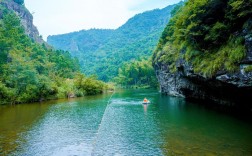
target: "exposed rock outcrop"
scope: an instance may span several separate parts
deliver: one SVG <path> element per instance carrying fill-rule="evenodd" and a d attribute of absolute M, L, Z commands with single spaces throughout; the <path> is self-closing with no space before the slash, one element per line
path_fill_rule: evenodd
<path fill-rule="evenodd" d="M 36 42 L 39 43 L 45 43 L 45 42 L 39 34 L 38 30 L 37 30 L 36 26 L 33 25 L 33 17 L 31 13 L 26 9 L 24 5 L 17 4 L 17 3 L 12 0 L 4 0 L 0 2 L 3 6 L 9 10 L 13 11 L 15 13 L 20 17 L 22 25 L 24 26 L 25 32 L 28 36 Z"/>
<path fill-rule="evenodd" d="M 251 71 L 252 63 L 252 32 L 251 28 L 247 28 L 242 31 L 241 35 L 244 37 L 246 50 L 246 56 L 240 64 L 240 68 L 238 72 L 232 73 L 224 71 L 218 71 L 213 77 L 209 78 L 205 77 L 198 73 L 194 73 L 193 66 L 189 63 L 182 59 L 176 62 L 176 66 L 177 70 L 175 73 L 170 71 L 167 63 L 161 62 L 156 62 L 154 65 L 156 73 L 158 79 L 160 84 L 160 88 L 161 92 L 167 94 L 175 96 L 185 97 L 187 99 L 205 100 L 206 101 L 224 105 L 232 106 L 236 108 L 247 110 L 251 112 L 252 110 L 251 98 L 252 96 L 252 69 Z M 252 19 L 248 23 L 252 26 Z M 162 53 L 158 56 L 162 58 Z M 250 68 L 250 70 L 246 69 Z"/>

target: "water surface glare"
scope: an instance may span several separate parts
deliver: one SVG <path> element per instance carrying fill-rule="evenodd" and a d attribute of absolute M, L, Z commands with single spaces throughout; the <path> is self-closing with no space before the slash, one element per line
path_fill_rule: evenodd
<path fill-rule="evenodd" d="M 38 104 L 25 104 L 13 106 L 0 106 L 0 155 L 36 156 L 45 155 L 51 156 L 86 155 L 125 155 L 129 156 L 140 155 L 146 156 L 151 155 L 208 155 L 247 156 L 252 155 L 252 124 L 235 118 L 231 116 L 208 109 L 202 106 L 187 102 L 180 98 L 161 95 L 155 90 L 118 90 L 108 103 L 111 94 L 107 94 L 76 99 L 56 101 Z M 148 98 L 152 103 L 144 106 L 141 102 L 144 97 Z"/>

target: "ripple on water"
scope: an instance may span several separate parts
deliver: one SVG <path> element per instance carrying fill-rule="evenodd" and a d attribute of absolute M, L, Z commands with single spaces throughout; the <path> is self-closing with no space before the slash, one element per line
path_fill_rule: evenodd
<path fill-rule="evenodd" d="M 116 93 L 108 104 L 108 100 L 111 94 L 107 96 L 99 96 L 87 97 L 80 99 L 74 99 L 66 102 L 45 104 L 38 104 L 20 105 L 8 108 L 3 108 L 0 115 L 0 155 L 36 156 L 45 155 L 128 155 L 153 155 L 157 156 L 162 155 L 216 155 L 247 156 L 252 155 L 252 125 L 235 119 L 227 115 L 212 111 L 187 102 L 182 99 L 173 97 L 159 95 L 157 91 L 143 90 L 127 90 Z M 149 106 L 140 104 L 145 96 L 152 102 Z"/>
<path fill-rule="evenodd" d="M 125 98 L 127 99 L 112 99 L 110 103 L 108 104 L 112 105 L 121 104 L 119 105 L 117 106 L 130 105 L 141 105 L 142 103 L 142 101 L 138 101 L 130 98 Z"/>
<path fill-rule="evenodd" d="M 151 112 L 147 115 L 145 114 L 141 100 L 136 99 L 132 98 L 120 98 L 115 97 L 111 101 L 104 115 L 104 118 L 99 130 L 95 145 L 93 152 L 93 155 L 162 155 L 162 151 L 159 147 L 159 143 L 161 142 L 161 138 L 157 137 L 159 132 L 154 120 L 155 116 Z M 152 107 L 151 105 L 147 107 Z"/>

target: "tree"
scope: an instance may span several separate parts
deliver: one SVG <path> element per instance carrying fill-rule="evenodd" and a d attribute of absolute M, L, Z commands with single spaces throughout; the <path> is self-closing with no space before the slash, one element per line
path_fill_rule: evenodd
<path fill-rule="evenodd" d="M 247 0 L 188 0 L 183 7 L 180 8 L 178 12 L 174 11 L 175 13 L 169 22 L 163 33 L 153 56 L 153 60 L 154 64 L 161 63 L 166 63 L 170 71 L 175 72 L 176 70 L 176 63 L 184 60 L 193 65 L 194 72 L 198 73 L 206 77 L 212 77 L 220 70 L 231 72 L 238 70 L 239 66 L 238 62 L 239 62 L 244 58 L 245 54 L 244 37 L 242 36 L 242 32 L 246 26 L 247 30 L 251 24 L 248 24 L 252 14 L 251 8 L 252 6 L 252 0 Z"/>
<path fill-rule="evenodd" d="M 154 87 L 154 89 L 157 85 L 157 81 L 154 70 L 152 66 L 151 61 L 150 59 L 144 59 L 137 61 L 135 60 L 124 64 L 118 71 L 118 76 L 114 78 L 114 81 L 124 86 L 140 86 L 138 87 L 145 86 Z"/>
<path fill-rule="evenodd" d="M 45 46 L 33 42 L 24 32 L 24 30 L 17 15 L 6 11 L 8 12 L 4 12 L 3 17 L 0 21 L 0 75 L 1 73 L 0 82 L 0 104 L 7 103 L 21 103 L 39 101 L 43 99 L 56 98 L 65 98 L 67 93 L 76 91 L 78 93 L 78 89 L 72 84 L 74 76 L 79 70 L 79 65 L 77 60 L 72 58 L 68 51 L 58 51 L 51 49 L 49 49 Z M 91 83 L 90 90 L 93 94 L 100 93 L 100 87 L 102 83 L 97 81 L 93 78 L 89 78 Z M 0 13 L 3 6 L 0 5 Z"/>

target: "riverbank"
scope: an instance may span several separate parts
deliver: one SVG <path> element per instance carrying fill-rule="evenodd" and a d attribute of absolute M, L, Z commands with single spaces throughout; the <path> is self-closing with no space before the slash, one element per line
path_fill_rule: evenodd
<path fill-rule="evenodd" d="M 16 95 L 14 96 L 10 94 L 7 96 L 10 98 L 5 98 L 0 95 L 0 105 L 11 105 L 27 103 L 41 102 L 53 100 L 62 99 L 77 98 L 87 96 L 101 94 L 103 94 L 107 92 L 113 92 L 115 88 L 113 83 L 105 83 L 96 79 L 92 77 L 86 77 L 82 74 L 79 74 L 79 77 L 75 77 L 75 79 L 62 79 L 61 83 L 58 83 L 57 88 L 55 85 L 53 90 L 50 93 L 52 94 L 45 94 L 47 95 L 37 97 L 30 100 L 26 100 L 21 97 L 21 95 Z M 44 93 L 40 93 L 41 96 Z M 0 90 L 1 92 L 1 87 Z"/>

